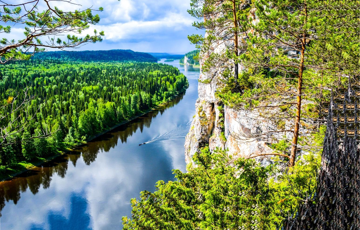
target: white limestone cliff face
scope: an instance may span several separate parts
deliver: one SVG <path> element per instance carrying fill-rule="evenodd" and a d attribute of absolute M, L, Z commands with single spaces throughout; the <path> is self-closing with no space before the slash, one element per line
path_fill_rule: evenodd
<path fill-rule="evenodd" d="M 271 153 L 273 151 L 265 144 L 272 141 L 277 135 L 271 134 L 271 130 L 276 130 L 276 127 L 268 121 L 264 121 L 256 111 L 252 111 L 230 108 L 224 105 L 215 97 L 215 93 L 220 84 L 213 81 L 210 83 L 199 83 L 198 89 L 199 97 L 196 103 L 196 113 L 189 132 L 186 137 L 185 146 L 186 162 L 190 163 L 194 154 L 199 151 L 201 147 L 208 145 L 211 151 L 217 148 L 228 149 L 228 153 L 240 157 L 249 157 L 261 154 Z M 208 73 L 201 73 L 200 78 L 200 82 L 213 76 Z"/>
<path fill-rule="evenodd" d="M 199 94 L 196 104 L 196 113 L 189 132 L 186 137 L 185 146 L 186 162 L 190 164 L 193 155 L 207 144 L 212 152 L 215 148 L 228 149 L 228 153 L 240 157 L 251 157 L 258 154 L 264 154 L 273 152 L 266 143 L 274 139 L 278 135 L 274 134 L 263 135 L 277 129 L 275 125 L 268 121 L 264 121 L 256 111 L 251 111 L 239 109 L 229 108 L 223 105 L 221 101 L 216 98 L 215 94 L 222 84 L 220 80 L 223 66 L 215 66 L 206 72 L 202 71 L 199 78 L 198 92 Z M 220 53 L 225 50 L 224 44 L 220 45 L 213 44 L 213 52 Z M 207 54 L 201 54 L 200 63 L 201 65 L 207 57 Z M 239 66 L 240 71 L 243 66 Z"/>
<path fill-rule="evenodd" d="M 217 148 L 227 149 L 229 154 L 239 157 L 253 157 L 260 154 L 264 155 L 273 153 L 273 151 L 269 146 L 270 143 L 275 143 L 284 138 L 288 140 L 292 140 L 292 133 L 277 132 L 280 130 L 292 130 L 293 120 L 283 121 L 282 127 L 273 119 L 266 119 L 259 114 L 265 110 L 247 110 L 240 108 L 230 108 L 224 105 L 220 100 L 216 98 L 216 91 L 222 88 L 222 75 L 225 68 L 233 68 L 234 64 L 231 60 L 226 61 L 223 55 L 227 47 L 234 46 L 228 41 L 219 41 L 218 43 L 214 42 L 211 46 L 209 53 L 200 53 L 200 67 L 204 63 L 211 53 L 218 54 L 223 60 L 213 66 L 207 71 L 201 71 L 198 88 L 198 99 L 196 103 L 196 113 L 189 132 L 186 138 L 185 145 L 186 163 L 192 162 L 192 158 L 196 152 L 199 152 L 202 147 L 209 146 L 211 152 Z M 271 156 L 259 156 L 255 158 L 264 164 L 269 164 Z M 267 117 L 272 118 L 278 111 L 274 107 L 271 109 L 266 109 Z M 298 52 L 290 50 L 288 54 L 289 58 L 298 58 Z M 253 17 L 255 23 L 259 23 L 253 8 L 250 12 Z M 300 128 L 300 134 L 306 134 L 308 131 L 305 126 Z M 279 101 L 271 101 L 271 105 L 275 106 L 282 103 Z M 239 64 L 239 71 L 242 71 L 244 67 Z M 216 34 L 225 33 L 220 30 Z M 303 101 L 303 104 L 312 102 Z M 246 40 L 241 38 L 240 41 Z"/>

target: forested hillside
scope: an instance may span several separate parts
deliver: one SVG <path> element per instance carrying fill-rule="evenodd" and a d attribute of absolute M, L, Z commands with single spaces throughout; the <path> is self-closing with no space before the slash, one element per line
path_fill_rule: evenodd
<path fill-rule="evenodd" d="M 198 61 L 199 55 L 200 50 L 199 52 L 199 50 L 195 50 L 190 52 L 186 54 L 185 55 L 185 56 L 181 58 L 180 61 L 181 64 L 184 64 L 185 61 L 185 57 L 187 58 L 186 63 L 190 65 L 197 66 L 199 65 L 199 59 Z"/>
<path fill-rule="evenodd" d="M 98 50 L 94 51 L 52 51 L 37 53 L 34 55 L 33 59 L 50 60 L 75 61 L 100 62 L 116 62 L 114 61 L 121 62 L 157 62 L 157 58 L 147 53 L 137 52 L 130 50 Z"/>
<path fill-rule="evenodd" d="M 188 85 L 186 77 L 179 73 L 178 69 L 167 65 L 154 63 L 93 63 L 45 61 L 34 61 L 8 64 L 0 67 L 0 94 L 2 99 L 1 104 L 1 125 L 7 129 L 3 131 L 2 139 L 3 144 L 1 150 L 1 167 L 22 161 L 27 161 L 42 157 L 48 157 L 55 154 L 60 150 L 71 147 L 119 123 L 127 120 L 151 108 L 167 101 L 185 90 Z"/>

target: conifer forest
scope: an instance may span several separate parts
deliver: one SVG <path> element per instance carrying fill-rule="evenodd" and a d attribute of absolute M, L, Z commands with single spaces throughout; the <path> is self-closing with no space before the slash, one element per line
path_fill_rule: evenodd
<path fill-rule="evenodd" d="M 46 229 L 106 230 L 110 229 L 147 230 L 360 230 L 360 0 L 160 0 L 154 1 L 132 0 L 111 1 L 81 0 L 0 0 L 0 228 L 21 230 Z"/>
<path fill-rule="evenodd" d="M 38 157 L 48 157 L 82 142 L 93 136 L 106 130 L 117 124 L 127 120 L 173 98 L 183 92 L 187 87 L 187 80 L 184 75 L 180 74 L 178 69 L 167 65 L 154 63 L 95 63 L 75 62 L 41 61 L 35 61 L 10 63 L 4 66 L 0 66 L 0 73 L 2 77 L 0 93 L 3 98 L 2 104 L 3 124 L 10 124 L 5 131 L 10 134 L 3 140 L 3 147 L 1 151 L 1 166 L 5 166 L 26 160 L 32 160 Z M 43 136 L 45 138 L 34 138 Z"/>

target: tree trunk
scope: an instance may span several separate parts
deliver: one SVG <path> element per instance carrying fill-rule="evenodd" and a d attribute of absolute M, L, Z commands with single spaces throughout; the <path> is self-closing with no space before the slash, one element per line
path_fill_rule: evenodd
<path fill-rule="evenodd" d="M 234 51 L 237 58 L 239 54 L 238 53 L 238 24 L 236 12 L 236 0 L 232 0 L 233 6 L 233 8 L 232 6 L 234 21 L 233 19 L 234 27 L 234 46 L 235 50 Z M 234 70 L 234 75 L 235 87 L 238 88 L 238 64 L 235 63 Z"/>
<path fill-rule="evenodd" d="M 292 143 L 292 147 L 291 152 L 289 166 L 291 167 L 295 165 L 295 162 L 297 150 L 297 145 L 298 141 L 300 124 L 301 116 L 301 111 L 302 95 L 301 97 L 302 89 L 302 81 L 304 65 L 304 51 L 302 48 L 301 55 L 301 60 L 299 74 L 298 78 L 297 103 L 297 110 L 296 114 L 294 131 L 294 135 Z"/>
<path fill-rule="evenodd" d="M 292 143 L 292 147 L 290 157 L 289 166 L 292 167 L 295 165 L 296 156 L 297 152 L 297 147 L 299 135 L 300 123 L 301 117 L 302 91 L 303 78 L 304 64 L 305 55 L 306 41 L 306 31 L 304 31 L 303 34 L 301 44 L 301 54 L 300 61 L 298 78 L 297 101 L 297 110 L 296 114 L 294 131 L 294 135 Z M 305 1 L 305 9 L 304 7 L 305 13 L 305 20 L 304 25 L 306 25 L 307 21 L 307 11 L 306 0 Z"/>

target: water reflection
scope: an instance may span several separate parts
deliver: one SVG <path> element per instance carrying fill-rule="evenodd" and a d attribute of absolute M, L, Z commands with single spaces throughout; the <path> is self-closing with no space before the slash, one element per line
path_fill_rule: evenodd
<path fill-rule="evenodd" d="M 197 83 L 198 71 L 185 73 L 190 81 L 190 86 L 185 95 L 178 98 L 165 107 L 138 118 L 132 122 L 113 131 L 85 145 L 80 147 L 70 154 L 58 158 L 53 161 L 26 173 L 10 181 L 0 182 L 0 205 L 2 217 L 0 219 L 0 229 L 110 229 L 121 228 L 121 216 L 131 215 L 130 198 L 139 197 L 139 192 L 143 190 L 153 191 L 155 182 L 159 180 L 169 181 L 173 179 L 172 168 L 178 168 L 185 171 L 184 144 L 184 137 L 183 133 L 189 129 L 188 125 L 194 113 L 194 106 L 197 96 Z M 139 144 L 151 140 L 175 129 L 173 137 L 141 146 Z M 173 65 L 178 67 L 174 61 Z"/>
<path fill-rule="evenodd" d="M 183 97 L 183 95 L 181 95 L 166 106 L 138 118 L 126 125 L 120 127 L 94 140 L 88 144 L 80 147 L 67 155 L 59 157 L 50 162 L 18 176 L 13 180 L 2 182 L 0 184 L 0 208 L 2 209 L 5 205 L 5 201 L 9 201 L 12 200 L 15 205 L 20 198 L 20 192 L 24 192 L 29 188 L 34 195 L 39 191 L 40 185 L 44 189 L 50 188 L 51 177 L 56 174 L 62 178 L 65 178 L 69 160 L 75 168 L 77 161 L 81 156 L 86 165 L 89 165 L 95 161 L 99 152 L 108 152 L 117 146 L 119 141 L 122 143 L 126 143 L 128 138 L 132 136 L 139 128 L 142 134 L 144 126 L 149 127 L 153 118 L 154 118 L 159 114 L 179 103 Z"/>
<path fill-rule="evenodd" d="M 48 217 L 48 221 L 50 224 L 52 230 L 65 230 L 90 229 L 90 215 L 86 213 L 88 206 L 86 199 L 84 199 L 82 195 L 77 194 L 73 194 L 71 198 L 71 208 L 69 217 L 63 216 L 61 212 L 60 213 L 56 212 L 50 212 Z M 43 225 L 39 225 L 33 224 L 30 229 L 33 230 L 43 230 L 47 228 Z"/>
<path fill-rule="evenodd" d="M 68 161 L 65 156 L 63 156 L 56 159 L 56 162 L 47 163 L 42 166 L 22 174 L 18 176 L 14 179 L 9 181 L 1 182 L 0 191 L 0 205 L 1 209 L 5 206 L 5 202 L 13 201 L 16 205 L 21 196 L 20 195 L 21 192 L 25 192 L 28 188 L 34 195 L 38 193 L 40 187 L 42 186 L 43 189 L 48 189 L 50 186 L 51 179 L 54 173 L 63 178 L 65 177 L 68 166 Z M 81 156 L 77 155 L 71 155 L 74 163 L 77 159 Z"/>

